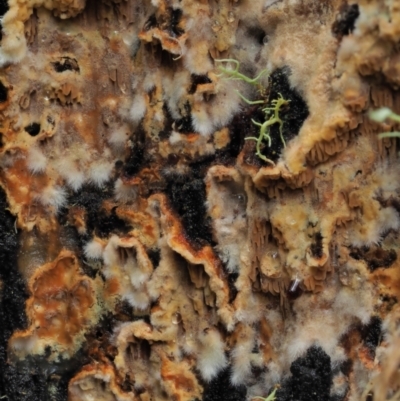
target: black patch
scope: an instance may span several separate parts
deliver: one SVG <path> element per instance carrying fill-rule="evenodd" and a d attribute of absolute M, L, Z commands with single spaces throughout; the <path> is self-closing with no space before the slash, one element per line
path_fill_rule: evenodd
<path fill-rule="evenodd" d="M 203 401 L 242 401 L 246 399 L 247 390 L 244 385 L 236 386 L 231 384 L 230 379 L 230 369 L 226 368 L 220 372 L 215 378 L 205 385 L 203 396 Z"/>
<path fill-rule="evenodd" d="M 29 135 L 33 137 L 37 136 L 40 132 L 41 127 L 39 123 L 31 123 L 31 124 L 25 127 L 24 129 Z"/>
<path fill-rule="evenodd" d="M 374 357 L 376 348 L 380 343 L 382 339 L 382 323 L 381 319 L 377 316 L 373 316 L 368 324 L 362 326 L 361 330 L 361 334 L 364 344 L 368 348 L 370 352 L 372 357 Z"/>
<path fill-rule="evenodd" d="M 0 132 L 0 147 L 1 149 L 4 145 L 4 141 L 3 137 L 4 139 L 3 133 Z"/>
<path fill-rule="evenodd" d="M 157 27 L 157 22 L 156 15 L 154 14 L 152 15 L 151 15 L 145 23 L 142 30 L 147 31 L 153 28 Z"/>
<path fill-rule="evenodd" d="M 124 221 L 117 216 L 115 210 L 112 210 L 109 215 L 102 207 L 104 200 L 113 198 L 113 191 L 114 191 L 112 183 L 109 183 L 109 185 L 103 188 L 99 188 L 92 185 L 85 185 L 78 191 L 72 194 L 68 200 L 68 206 L 62 209 L 59 214 L 60 223 L 63 225 L 67 223 L 68 209 L 70 205 L 81 207 L 86 210 L 87 217 L 86 222 L 88 234 L 81 239 L 85 241 L 90 239 L 93 233 L 100 237 L 107 238 L 111 233 L 124 234 L 129 232 L 130 228 Z"/>
<path fill-rule="evenodd" d="M 4 16 L 7 11 L 9 10 L 8 1 L 6 0 L 0 0 L 0 17 Z"/>
<path fill-rule="evenodd" d="M 8 97 L 8 88 L 6 88 L 4 84 L 0 81 L 0 103 L 3 103 L 7 101 Z"/>
<path fill-rule="evenodd" d="M 111 319 L 115 319 L 119 322 L 130 322 L 138 319 L 134 317 L 134 311 L 133 307 L 126 301 L 124 300 L 118 302 L 115 307 L 114 313 Z M 113 322 L 109 322 L 108 324 L 108 328 L 111 333 L 113 330 Z"/>
<path fill-rule="evenodd" d="M 70 57 L 62 57 L 59 61 L 52 63 L 53 67 L 56 72 L 61 73 L 65 71 L 73 71 L 80 72 L 80 69 L 76 59 L 68 58 Z"/>
<path fill-rule="evenodd" d="M 271 105 L 271 101 L 277 99 L 281 96 L 286 100 L 290 100 L 289 104 L 281 109 L 279 116 L 283 122 L 282 134 L 286 144 L 299 133 L 301 127 L 309 114 L 307 105 L 295 88 L 290 88 L 289 77 L 291 73 L 289 67 L 284 67 L 274 71 L 270 76 L 268 103 L 260 108 L 259 111 L 263 108 Z M 280 135 L 279 124 L 273 124 L 270 128 L 271 146 L 265 143 L 262 152 L 268 159 L 276 162 L 284 146 Z M 260 117 L 256 115 L 253 117 L 255 121 L 262 123 L 266 122 L 265 113 L 262 112 Z M 260 129 L 257 127 L 255 135 L 245 135 L 258 137 Z M 265 162 L 257 157 L 263 165 L 271 165 L 267 162 Z M 255 141 L 247 141 L 252 143 L 255 149 Z"/>
<path fill-rule="evenodd" d="M 184 109 L 182 114 L 182 110 L 180 114 L 184 116 L 180 119 L 175 121 L 174 124 L 174 129 L 180 133 L 185 134 L 191 133 L 195 132 L 192 124 L 191 109 L 189 102 L 185 102 Z"/>
<path fill-rule="evenodd" d="M 181 20 L 182 14 L 182 10 L 178 8 L 176 9 L 169 7 L 166 14 L 160 15 L 158 21 L 155 14 L 151 15 L 148 19 L 144 25 L 143 30 L 146 31 L 159 27 L 159 28 L 168 32 L 171 37 L 179 37 L 184 33 L 184 29 L 179 25 Z"/>
<path fill-rule="evenodd" d="M 170 31 L 172 34 L 172 36 L 180 37 L 185 31 L 179 25 L 182 15 L 182 10 L 178 8 L 179 9 L 172 9 L 171 7 L 170 12 L 171 15 L 170 20 Z"/>
<path fill-rule="evenodd" d="M 140 171 L 143 166 L 145 158 L 145 150 L 143 144 L 140 143 L 136 146 L 131 147 L 129 155 L 124 164 L 124 174 L 129 177 L 135 176 Z"/>
<path fill-rule="evenodd" d="M 7 400 L 30 401 L 37 401 L 47 399 L 46 392 L 46 380 L 44 376 L 39 374 L 33 374 L 29 368 L 19 369 L 7 363 L 7 349 L 8 341 L 15 330 L 27 328 L 27 318 L 25 314 L 25 305 L 28 295 L 24 281 L 18 269 L 17 255 L 18 253 L 18 235 L 15 231 L 15 217 L 9 213 L 5 192 L 0 187 L 0 278 L 2 282 L 2 288 L 0 294 L 0 391 L 0 397 L 7 396 Z"/>
<path fill-rule="evenodd" d="M 161 258 L 161 253 L 159 249 L 151 249 L 147 251 L 147 254 L 153 265 L 153 266 L 155 270 L 158 266 L 160 262 Z"/>
<path fill-rule="evenodd" d="M 323 251 L 322 253 L 323 248 L 322 241 L 323 238 L 320 232 L 317 232 L 314 238 L 314 242 L 312 243 L 310 248 L 311 250 L 312 256 L 316 258 L 321 258 L 323 255 Z"/>
<path fill-rule="evenodd" d="M 236 160 L 244 145 L 246 142 L 250 148 L 253 141 L 245 141 L 244 138 L 251 136 L 258 136 L 260 130 L 251 122 L 252 118 L 255 119 L 262 120 L 264 114 L 260 113 L 258 109 L 254 107 L 251 107 L 236 115 L 228 126 L 230 135 L 230 141 L 226 147 L 216 152 L 218 162 L 222 164 L 235 164 Z M 251 164 L 253 162 L 261 165 L 259 157 L 254 158 L 254 152 L 253 151 L 246 153 L 245 159 L 246 163 Z"/>
<path fill-rule="evenodd" d="M 238 273 L 230 273 L 232 274 L 228 274 L 228 278 L 229 294 L 229 303 L 232 303 L 235 299 L 238 293 L 238 291 L 235 285 L 235 283 L 239 275 Z"/>
<path fill-rule="evenodd" d="M 286 296 L 289 301 L 293 301 L 300 297 L 303 293 L 300 283 L 298 280 L 292 280 L 289 285 L 288 289 L 286 293 Z"/>
<path fill-rule="evenodd" d="M 352 370 L 353 362 L 351 359 L 349 359 L 341 363 L 339 368 L 342 373 L 347 377 L 349 376 Z"/>
<path fill-rule="evenodd" d="M 128 156 L 124 163 L 123 170 L 124 175 L 128 177 L 135 176 L 148 162 L 148 155 L 146 152 L 146 146 L 145 133 L 142 127 L 139 127 L 138 131 L 137 131 L 132 139 L 132 145 Z"/>
<path fill-rule="evenodd" d="M 330 357 L 319 347 L 313 346 L 307 350 L 306 356 L 296 359 L 291 365 L 290 369 L 292 376 L 283 383 L 276 393 L 276 399 L 279 401 L 308 401 L 311 399 L 314 401 L 330 401 L 330 388 L 332 384 L 332 374 Z"/>
<path fill-rule="evenodd" d="M 335 37 L 340 38 L 344 36 L 348 35 L 354 31 L 355 23 L 360 14 L 358 4 L 350 4 L 344 3 L 340 8 L 337 16 L 335 21 L 332 26 L 332 32 Z"/>
<path fill-rule="evenodd" d="M 249 36 L 253 37 L 255 40 L 259 45 L 263 45 L 264 43 L 264 39 L 266 35 L 265 31 L 259 27 L 250 27 L 248 30 L 248 32 Z"/>
<path fill-rule="evenodd" d="M 196 92 L 197 86 L 203 84 L 212 83 L 212 80 L 206 75 L 200 75 L 192 74 L 191 77 L 191 85 L 188 91 L 189 94 L 192 94 Z"/>
<path fill-rule="evenodd" d="M 188 176 L 182 181 L 171 180 L 168 184 L 166 190 L 168 198 L 172 206 L 179 216 L 182 222 L 186 234 L 188 238 L 194 246 L 202 247 L 207 244 L 212 244 L 212 239 L 210 225 L 206 215 L 206 205 L 205 207 L 206 197 L 205 185 L 202 178 L 196 178 Z"/>
<path fill-rule="evenodd" d="M 373 393 L 371 393 L 371 392 L 367 394 L 366 401 L 373 401 L 374 398 Z"/>
<path fill-rule="evenodd" d="M 368 267 L 371 272 L 379 268 L 389 268 L 397 259 L 397 255 L 396 251 L 392 249 L 386 250 L 382 248 L 376 247 L 369 248 L 365 247 L 363 248 L 355 248 L 351 250 L 350 255 L 353 258 L 357 260 L 364 260 L 367 264 Z"/>

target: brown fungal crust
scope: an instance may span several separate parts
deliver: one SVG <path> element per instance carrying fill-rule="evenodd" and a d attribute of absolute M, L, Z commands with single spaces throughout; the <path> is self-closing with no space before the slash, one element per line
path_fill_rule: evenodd
<path fill-rule="evenodd" d="M 0 373 L 0 398 L 28 400 L 27 384 L 39 377 L 45 385 L 40 399 L 75 400 L 124 400 L 235 401 L 268 395 L 278 383 L 278 400 L 304 399 L 367 400 L 370 391 L 375 401 L 385 400 L 398 390 L 398 328 L 400 197 L 398 138 L 377 139 L 381 131 L 399 131 L 398 121 L 373 122 L 368 112 L 384 106 L 400 114 L 399 73 L 400 5 L 396 2 L 358 0 L 348 4 L 338 0 L 220 1 L 46 0 L 10 0 L 1 21 L 0 74 L 0 185 L 8 198 L 4 211 L 15 216 L 13 238 L 18 235 L 19 247 L 15 268 L 27 283 L 26 326 L 14 324 L 0 328 L 0 359 L 6 361 L 7 373 Z M 281 112 L 283 144 L 278 123 L 270 126 L 271 144 L 263 143 L 260 151 L 275 163 L 271 164 L 255 155 L 260 126 L 270 116 L 266 111 L 280 95 L 288 104 Z M 240 73 L 251 79 L 262 73 L 255 85 L 226 77 L 235 65 L 237 59 Z M 6 273 L 0 275 L 0 305 L 11 284 Z M 8 252 L 8 224 L 0 247 Z M 264 102 L 247 104 L 242 98 Z"/>
<path fill-rule="evenodd" d="M 67 359 L 76 353 L 83 343 L 85 331 L 97 323 L 99 316 L 99 308 L 97 302 L 95 282 L 81 273 L 76 256 L 71 252 L 63 250 L 54 261 L 37 269 L 30 279 L 29 284 L 30 297 L 26 304 L 26 313 L 31 325 L 27 330 L 15 333 L 10 340 L 10 350 L 14 357 L 25 358 L 29 355 L 44 355 L 45 351 L 50 348 L 49 360 L 53 361 L 62 358 Z"/>

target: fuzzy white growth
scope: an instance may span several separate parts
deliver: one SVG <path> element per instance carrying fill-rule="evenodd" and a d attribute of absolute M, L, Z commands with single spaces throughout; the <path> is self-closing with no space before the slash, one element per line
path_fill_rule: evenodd
<path fill-rule="evenodd" d="M 112 173 L 113 167 L 112 163 L 108 162 L 98 162 L 100 163 L 93 164 L 89 172 L 90 181 L 97 186 L 100 187 L 110 179 Z"/>
<path fill-rule="evenodd" d="M 137 259 L 136 259 L 132 256 L 130 256 L 126 261 L 124 265 L 124 269 L 128 274 L 129 272 L 130 281 L 133 288 L 140 290 L 142 286 L 146 283 L 149 278 L 149 276 L 148 272 L 144 271 L 143 271 L 139 268 Z"/>
<path fill-rule="evenodd" d="M 133 123 L 139 123 L 142 118 L 144 117 L 146 110 L 146 102 L 144 96 L 140 94 L 137 94 L 134 98 L 131 106 L 129 114 L 130 118 Z"/>
<path fill-rule="evenodd" d="M 231 81 L 224 80 L 217 83 L 215 92 L 215 96 L 211 101 L 207 102 L 203 99 L 203 95 L 201 94 L 193 96 L 195 100 L 192 106 L 192 111 L 191 115 L 192 119 L 192 124 L 196 131 L 202 135 L 207 136 L 211 134 L 221 127 L 229 123 L 235 113 L 239 110 L 241 99 L 235 91 L 235 85 L 233 85 Z"/>
<path fill-rule="evenodd" d="M 334 310 L 338 312 L 342 310 L 342 315 L 346 316 L 355 317 L 359 319 L 363 324 L 368 324 L 369 321 L 373 312 L 373 307 L 372 298 L 369 294 L 367 290 L 372 292 L 372 288 L 367 288 L 371 286 L 364 282 L 363 290 L 365 286 L 365 293 L 361 297 L 354 291 L 348 288 L 345 288 L 338 292 L 333 305 Z"/>
<path fill-rule="evenodd" d="M 37 199 L 40 201 L 43 206 L 50 206 L 54 208 L 56 212 L 62 207 L 66 204 L 67 199 L 67 195 L 65 190 L 58 186 L 50 186 L 46 187 L 40 195 L 37 195 Z"/>
<path fill-rule="evenodd" d="M 230 380 L 233 385 L 238 385 L 243 384 L 246 380 L 251 374 L 251 358 L 252 350 L 254 346 L 254 333 L 252 327 L 246 327 L 235 347 L 231 353 L 232 367 L 232 374 Z"/>
<path fill-rule="evenodd" d="M 184 63 L 185 67 L 190 73 L 200 75 L 204 75 L 213 69 L 213 66 L 210 59 L 208 55 L 208 44 L 206 41 L 202 41 L 198 46 L 185 49 L 185 53 Z"/>
<path fill-rule="evenodd" d="M 180 111 L 181 100 L 186 98 L 186 88 L 190 80 L 190 75 L 188 71 L 181 71 L 174 74 L 173 79 L 168 76 L 164 76 L 162 83 L 164 89 L 164 93 L 169 95 L 164 99 L 167 103 L 168 109 L 172 115 L 173 119 L 180 119 L 182 116 Z"/>
<path fill-rule="evenodd" d="M 45 156 L 38 148 L 34 147 L 32 147 L 29 151 L 27 159 L 27 166 L 28 168 L 31 173 L 36 174 L 44 172 L 46 168 L 47 164 L 47 160 Z"/>
<path fill-rule="evenodd" d="M 67 183 L 74 191 L 78 191 L 81 188 L 85 181 L 85 177 L 83 173 L 77 170 L 74 171 L 76 172 L 69 172 L 68 176 L 66 178 Z"/>
<path fill-rule="evenodd" d="M 218 253 L 221 259 L 225 264 L 227 271 L 231 273 L 235 273 L 238 272 L 239 268 L 240 254 L 240 247 L 235 244 L 228 244 L 223 247 L 218 247 Z"/>
<path fill-rule="evenodd" d="M 155 87 L 156 78 L 156 74 L 149 72 L 150 73 L 146 73 L 146 75 L 143 81 L 143 89 L 145 92 L 149 92 L 152 91 Z"/>
<path fill-rule="evenodd" d="M 184 178 L 189 172 L 189 168 L 187 165 L 179 163 L 174 166 L 167 166 L 162 169 L 162 175 L 171 179 L 180 180 Z"/>
<path fill-rule="evenodd" d="M 137 196 L 137 191 L 135 187 L 126 184 L 119 178 L 116 182 L 114 188 L 114 193 L 117 200 L 126 203 L 131 202 L 135 200 Z"/>
<path fill-rule="evenodd" d="M 345 37 L 344 37 L 339 48 L 338 52 L 338 56 L 339 60 L 347 61 L 349 59 L 356 53 L 360 50 L 360 45 L 359 43 L 354 36 L 347 36 Z"/>
<path fill-rule="evenodd" d="M 169 139 L 168 139 L 171 145 L 175 145 L 181 142 L 182 141 L 182 137 L 181 134 L 175 131 L 172 131 L 171 135 L 170 135 Z"/>
<path fill-rule="evenodd" d="M 93 239 L 93 240 L 85 244 L 83 251 L 86 258 L 91 259 L 98 260 L 102 258 L 103 250 L 103 246 L 100 242 L 95 239 Z"/>
<path fill-rule="evenodd" d="M 57 163 L 57 170 L 60 174 L 66 181 L 69 186 L 75 191 L 79 190 L 85 182 L 85 177 L 83 173 L 78 168 L 76 164 L 72 159 L 64 158 Z"/>
<path fill-rule="evenodd" d="M 201 134 L 207 136 L 211 134 L 215 131 L 216 128 L 211 119 L 210 116 L 205 109 L 200 108 L 194 112 L 192 112 L 192 123 L 195 131 Z"/>
<path fill-rule="evenodd" d="M 351 244 L 356 247 L 360 247 L 365 245 L 369 246 L 380 242 L 384 233 L 392 229 L 394 230 L 398 230 L 400 226 L 400 220 L 398 214 L 395 209 L 391 207 L 388 207 L 380 210 L 374 220 L 360 223 L 355 225 L 355 230 L 350 235 Z"/>
<path fill-rule="evenodd" d="M 131 306 L 140 310 L 146 309 L 151 301 L 147 289 L 147 285 L 153 268 L 142 245 L 136 239 L 130 238 L 121 239 L 114 235 L 110 239 L 103 252 L 104 267 L 103 271 L 104 275 L 107 279 L 114 278 L 118 280 L 120 287 L 120 294 L 121 298 L 127 300 Z"/>
<path fill-rule="evenodd" d="M 18 63 L 25 57 L 27 50 L 26 40 L 24 34 L 24 24 L 19 21 L 9 21 L 12 14 L 8 12 L 4 17 L 3 22 L 3 34 L 2 45 L 0 51 L 0 66 L 3 66 L 8 63 Z M 12 11 L 18 12 L 16 8 Z M 7 20 L 9 22 L 7 25 Z"/>
<path fill-rule="evenodd" d="M 214 329 L 209 329 L 200 333 L 199 339 L 201 346 L 199 353 L 197 366 L 201 373 L 204 380 L 209 381 L 218 374 L 218 372 L 227 366 L 227 359 L 224 350 L 224 345 L 220 333 Z"/>
<path fill-rule="evenodd" d="M 128 127 L 124 126 L 117 128 L 113 130 L 109 138 L 109 143 L 114 147 L 120 149 L 118 148 L 123 148 L 124 144 L 125 144 L 129 137 L 129 131 Z"/>
<path fill-rule="evenodd" d="M 132 291 L 132 292 L 125 294 L 123 298 L 126 299 L 131 306 L 139 310 L 145 310 L 148 306 L 150 302 L 150 300 L 149 296 L 146 292 L 142 291 Z"/>

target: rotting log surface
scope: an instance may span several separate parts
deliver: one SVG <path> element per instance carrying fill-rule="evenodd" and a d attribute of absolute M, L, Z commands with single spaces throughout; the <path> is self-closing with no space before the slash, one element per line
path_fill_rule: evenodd
<path fill-rule="evenodd" d="M 378 132 L 400 130 L 392 120 L 379 125 L 368 118 L 369 111 L 384 106 L 400 113 L 400 5 L 394 2 L 360 0 L 349 3 L 336 0 L 218 0 L 65 0 L 31 1 L 0 1 L 2 28 L 0 58 L 0 397 L 11 401 L 168 400 L 240 401 L 258 396 L 266 397 L 276 386 L 278 401 L 386 401 L 399 389 L 400 333 L 398 328 L 400 196 L 398 139 L 378 139 Z M 245 138 L 258 137 L 260 127 L 271 115 L 262 110 L 281 97 L 288 102 L 278 114 L 283 123 L 269 126 L 270 144 L 262 143 L 260 151 L 269 161 L 256 156 L 256 142 Z M 238 60 L 240 73 L 253 78 L 267 68 L 256 85 L 228 78 Z M 242 97 L 264 103 L 246 104 Z"/>

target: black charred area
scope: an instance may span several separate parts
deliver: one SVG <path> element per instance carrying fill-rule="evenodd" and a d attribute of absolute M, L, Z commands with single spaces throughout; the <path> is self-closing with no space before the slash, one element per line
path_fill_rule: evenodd
<path fill-rule="evenodd" d="M 162 14 L 157 17 L 156 14 L 153 14 L 148 18 L 143 27 L 143 31 L 148 31 L 152 29 L 157 28 L 168 32 L 171 37 L 178 37 L 182 35 L 185 31 L 180 25 L 181 20 L 182 16 L 182 11 L 180 8 L 176 8 L 168 7 L 165 14 Z"/>
<path fill-rule="evenodd" d="M 154 14 L 152 14 L 147 20 L 144 25 L 143 28 L 144 31 L 148 31 L 153 28 L 157 27 L 157 22 L 156 15 Z"/>
<path fill-rule="evenodd" d="M 353 248 L 350 253 L 351 257 L 357 260 L 364 260 L 368 267 L 371 272 L 379 268 L 390 268 L 397 259 L 397 252 L 393 249 L 386 250 L 382 248 L 374 246 L 370 248 L 366 247 L 360 248 Z"/>
<path fill-rule="evenodd" d="M 255 108 L 249 108 L 240 113 L 235 115 L 228 127 L 229 130 L 230 140 L 227 146 L 222 149 L 218 149 L 216 152 L 216 159 L 219 164 L 228 165 L 234 165 L 245 143 L 244 136 L 254 136 L 258 135 L 258 128 L 252 124 L 251 120 L 254 116 Z M 249 159 L 248 164 L 259 163 L 254 157 L 254 152 L 252 151 L 247 153 L 245 157 Z"/>
<path fill-rule="evenodd" d="M 191 85 L 188 91 L 189 94 L 193 94 L 196 92 L 198 84 L 199 85 L 205 84 L 209 83 L 212 83 L 212 80 L 206 75 L 200 75 L 192 74 L 191 77 Z"/>
<path fill-rule="evenodd" d="M 382 340 L 382 323 L 381 319 L 377 316 L 373 316 L 368 324 L 361 326 L 361 336 L 364 344 L 368 349 L 371 355 L 372 360 L 375 356 L 375 350 Z"/>
<path fill-rule="evenodd" d="M 236 386 L 231 384 L 230 379 L 230 375 L 231 373 L 228 367 L 220 372 L 217 376 L 208 383 L 205 384 L 203 396 L 203 401 L 242 401 L 246 399 L 247 390 L 244 385 Z"/>
<path fill-rule="evenodd" d="M 307 354 L 303 357 L 296 359 L 291 365 L 290 369 L 292 376 L 284 382 L 282 386 L 277 390 L 276 397 L 277 401 L 330 401 L 330 390 L 332 383 L 332 373 L 330 357 L 319 347 L 313 346 L 307 350 Z"/>
<path fill-rule="evenodd" d="M 174 129 L 180 133 L 185 134 L 189 134 L 195 132 L 192 124 L 191 109 L 189 102 L 185 102 L 184 109 L 182 114 L 181 112 L 182 118 L 174 121 Z"/>
<path fill-rule="evenodd" d="M 166 192 L 169 200 L 173 208 L 180 218 L 184 228 L 187 238 L 194 247 L 200 248 L 205 245 L 212 243 L 211 229 L 209 220 L 206 215 L 206 196 L 205 185 L 203 179 L 192 175 L 193 176 L 186 176 L 184 180 L 171 180 L 167 182 Z"/>
<path fill-rule="evenodd" d="M 237 279 L 239 275 L 238 273 L 229 273 L 231 274 L 227 274 L 229 290 L 229 303 L 235 302 L 234 301 L 238 293 L 238 291 L 235 285 Z"/>
<path fill-rule="evenodd" d="M 29 124 L 28 126 L 24 127 L 24 129 L 29 135 L 33 137 L 37 136 L 40 132 L 41 127 L 39 123 L 34 122 L 34 123 Z"/>
<path fill-rule="evenodd" d="M 318 232 L 314 237 L 314 241 L 311 245 L 310 249 L 311 249 L 312 256 L 316 258 L 321 258 L 323 255 L 323 246 L 322 241 L 323 237 L 322 237 L 321 233 Z"/>
<path fill-rule="evenodd" d="M 161 257 L 161 253 L 160 249 L 150 249 L 147 251 L 147 255 L 151 261 L 151 262 L 153 265 L 154 269 L 158 269 L 157 268 L 160 263 Z"/>
<path fill-rule="evenodd" d="M 122 234 L 127 233 L 130 229 L 124 221 L 117 216 L 114 209 L 109 215 L 102 207 L 105 200 L 113 198 L 114 194 L 114 189 L 112 183 L 102 188 L 91 185 L 85 185 L 78 191 L 73 193 L 69 196 L 67 206 L 62 209 L 58 216 L 61 225 L 68 225 L 68 218 L 69 208 L 73 206 L 86 210 L 86 218 L 87 234 L 80 237 L 81 241 L 85 242 L 92 238 L 93 233 L 100 237 L 107 238 L 111 233 Z"/>
<path fill-rule="evenodd" d="M 160 262 L 161 258 L 161 254 L 160 249 L 151 249 L 147 251 L 147 254 L 153 265 L 153 267 L 155 270 L 158 266 Z"/>
<path fill-rule="evenodd" d="M 254 39 L 259 45 L 263 45 L 264 43 L 264 39 L 266 35 L 265 31 L 260 27 L 254 26 L 251 27 L 250 26 L 247 32 L 249 36 L 254 38 Z"/>
<path fill-rule="evenodd" d="M 289 301 L 293 301 L 300 297 L 303 293 L 304 292 L 301 285 L 300 284 L 297 280 L 292 280 L 289 285 L 289 287 L 287 291 L 286 292 L 286 296 Z"/>
<path fill-rule="evenodd" d="M 337 16 L 335 21 L 332 26 L 332 32 L 334 36 L 340 39 L 344 36 L 348 35 L 353 32 L 355 27 L 355 23 L 360 14 L 358 4 L 351 4 L 343 3 L 340 8 Z"/>
<path fill-rule="evenodd" d="M 0 17 L 4 16 L 5 14 L 9 9 L 8 1 L 6 0 L 0 0 Z"/>
<path fill-rule="evenodd" d="M 165 191 L 171 205 L 173 209 L 180 218 L 187 238 L 195 248 L 200 248 L 207 244 L 211 245 L 215 245 L 212 239 L 210 220 L 207 216 L 206 207 L 206 193 L 204 179 L 208 169 L 215 160 L 215 156 L 211 155 L 197 162 L 189 164 L 190 173 L 182 176 L 173 175 L 164 177 L 167 184 Z"/>
<path fill-rule="evenodd" d="M 8 97 L 8 89 L 0 80 L 0 103 L 3 103 L 7 101 Z"/>
<path fill-rule="evenodd" d="M 25 283 L 18 269 L 17 256 L 19 247 L 18 244 L 18 235 L 15 231 L 15 217 L 10 214 L 7 210 L 8 206 L 4 190 L 0 188 L 0 278 L 1 282 L 0 297 L 0 397 L 4 397 L 9 400 L 28 401 L 40 401 L 46 399 L 46 378 L 41 374 L 33 373 L 31 369 L 25 368 L 17 368 L 11 365 L 7 361 L 7 349 L 8 341 L 15 330 L 27 328 L 27 318 L 25 314 L 25 305 L 28 295 Z"/>
<path fill-rule="evenodd" d="M 182 14 L 182 10 L 178 8 L 176 9 L 171 8 L 169 9 L 170 17 L 170 23 L 169 28 L 170 32 L 172 35 L 170 36 L 174 36 L 178 37 L 182 35 L 185 31 L 184 30 L 181 26 L 179 26 L 181 20 Z"/>
<path fill-rule="evenodd" d="M 52 63 L 54 69 L 57 73 L 61 73 L 67 71 L 74 71 L 79 73 L 80 69 L 77 61 L 78 60 L 67 57 L 62 57 L 59 61 Z"/>
<path fill-rule="evenodd" d="M 146 136 L 145 132 L 141 126 L 131 138 L 132 144 L 127 157 L 123 164 L 123 175 L 127 177 L 132 177 L 138 174 L 142 168 L 150 164 L 151 161 L 148 152 L 146 152 Z"/>
<path fill-rule="evenodd" d="M 0 17 L 3 17 L 8 10 L 9 10 L 8 1 L 6 0 L 0 0 Z M 0 42 L 2 38 L 2 31 L 0 28 Z M 1 27 L 1 23 L 0 25 Z"/>

